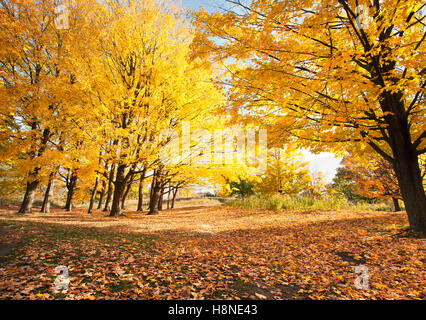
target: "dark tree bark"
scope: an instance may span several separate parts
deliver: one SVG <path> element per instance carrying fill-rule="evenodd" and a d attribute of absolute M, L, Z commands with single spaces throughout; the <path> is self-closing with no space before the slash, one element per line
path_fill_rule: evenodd
<path fill-rule="evenodd" d="M 406 148 L 398 148 L 396 152 L 399 156 L 395 155 L 394 167 L 405 206 L 411 230 L 415 232 L 419 232 L 426 233 L 426 198 L 423 186 L 422 177 L 417 156 L 408 150 L 402 151 Z"/>
<path fill-rule="evenodd" d="M 139 182 L 138 197 L 138 202 L 137 211 L 139 212 L 143 211 L 143 186 L 145 178 L 146 170 L 145 168 L 141 174 Z"/>
<path fill-rule="evenodd" d="M 155 215 L 159 214 L 158 206 L 158 202 L 160 197 L 160 189 L 159 182 L 157 182 L 154 187 L 152 195 L 150 202 L 150 206 L 148 215 Z"/>
<path fill-rule="evenodd" d="M 25 195 L 19 211 L 19 213 L 31 213 L 36 191 L 37 188 L 39 184 L 39 180 L 36 180 L 31 182 L 27 182 L 27 185 Z"/>
<path fill-rule="evenodd" d="M 51 174 L 49 181 L 49 182 L 46 188 L 42 205 L 40 212 L 43 213 L 50 213 L 50 199 L 52 195 L 53 185 L 54 184 L 53 175 Z"/>
<path fill-rule="evenodd" d="M 99 201 L 98 204 L 97 209 L 101 209 L 102 208 L 103 200 L 105 196 L 106 188 L 106 182 L 104 181 L 102 181 L 102 189 L 100 195 Z"/>
<path fill-rule="evenodd" d="M 131 187 L 133 183 L 133 173 L 131 178 L 129 182 L 126 185 L 125 191 L 122 198 L 121 203 L 122 210 L 126 210 L 126 200 L 131 189 Z"/>
<path fill-rule="evenodd" d="M 171 209 L 170 208 L 170 202 L 171 196 L 170 198 L 171 192 L 171 185 L 169 185 L 167 195 L 167 210 Z"/>
<path fill-rule="evenodd" d="M 174 209 L 175 205 L 175 202 L 178 191 L 178 189 L 176 186 L 173 190 L 173 196 L 171 205 L 171 209 Z"/>
<path fill-rule="evenodd" d="M 108 186 L 107 196 L 104 209 L 103 211 L 106 212 L 110 211 L 110 204 L 112 196 L 113 189 L 114 185 L 113 182 L 115 174 L 115 165 L 112 165 L 110 170 Z"/>
<path fill-rule="evenodd" d="M 150 188 L 150 204 L 151 202 L 151 198 L 152 200 L 155 185 L 156 181 L 156 170 L 154 170 L 153 176 Z"/>
<path fill-rule="evenodd" d="M 395 212 L 400 212 L 401 210 L 399 203 L 399 200 L 396 198 L 392 198 L 395 210 Z"/>
<path fill-rule="evenodd" d="M 142 212 L 143 210 L 143 183 L 139 185 L 138 194 L 138 201 L 137 210 L 138 212 Z"/>
<path fill-rule="evenodd" d="M 99 181 L 99 177 L 96 177 L 95 183 L 93 188 L 91 197 L 88 212 L 89 214 L 92 213 L 95 200 L 97 192 Z"/>
<path fill-rule="evenodd" d="M 158 211 L 163 211 L 163 204 L 164 190 L 164 186 L 162 186 L 162 182 L 160 182 L 160 194 L 158 202 Z"/>
<path fill-rule="evenodd" d="M 122 201 L 125 190 L 126 184 L 126 179 L 125 175 L 126 165 L 118 165 L 117 170 L 116 177 L 114 183 L 114 193 L 111 210 L 110 215 L 111 217 L 115 217 L 123 215 Z"/>
<path fill-rule="evenodd" d="M 153 185 L 151 189 L 151 196 L 148 215 L 155 215 L 159 214 L 158 208 L 158 204 L 160 196 L 161 188 L 161 182 L 159 178 L 160 176 L 160 172 L 156 172 L 156 174 L 153 178 Z"/>
<path fill-rule="evenodd" d="M 70 179 L 67 182 L 67 187 L 68 191 L 67 194 L 67 198 L 66 202 L 65 209 L 67 212 L 71 212 L 72 210 L 72 204 L 78 177 L 77 176 L 75 172 L 74 171 L 71 175 Z"/>
<path fill-rule="evenodd" d="M 393 113 L 387 117 L 389 139 L 389 145 L 391 146 L 393 154 L 393 159 L 390 159 L 394 166 L 395 172 L 401 192 L 410 225 L 410 229 L 414 232 L 426 233 L 426 198 L 421 171 L 419 165 L 419 160 L 417 151 L 412 141 L 404 104 L 401 100 L 402 94 L 385 92 L 383 95 L 383 100 L 380 102 L 383 110 L 388 110 Z"/>

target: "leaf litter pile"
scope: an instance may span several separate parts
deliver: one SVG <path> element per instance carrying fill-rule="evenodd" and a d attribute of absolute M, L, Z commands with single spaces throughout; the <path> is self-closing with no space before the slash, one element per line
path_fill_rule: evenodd
<path fill-rule="evenodd" d="M 15 241 L 18 247 L 0 259 L 0 299 L 422 299 L 426 299 L 425 240 L 406 235 L 407 222 L 405 213 L 365 212 L 346 211 L 342 212 L 321 211 L 305 212 L 231 209 L 224 207 L 195 207 L 168 211 L 154 217 L 129 212 L 125 218 L 109 218 L 99 211 L 89 216 L 82 211 L 68 213 L 58 210 L 48 214 L 17 215 L 10 210 L 0 210 L 0 224 L 14 231 L 0 235 L 0 243 Z M 69 290 L 56 290 L 54 284 L 58 275 L 54 269 L 59 266 L 67 266 L 69 273 Z M 355 268 L 360 265 L 368 267 L 367 288 L 357 288 Z"/>

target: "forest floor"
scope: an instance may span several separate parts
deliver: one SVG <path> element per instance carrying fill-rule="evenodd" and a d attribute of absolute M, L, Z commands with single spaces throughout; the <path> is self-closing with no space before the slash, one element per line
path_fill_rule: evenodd
<path fill-rule="evenodd" d="M 126 217 L 111 218 L 99 210 L 89 216 L 82 208 L 70 213 L 55 209 L 49 214 L 36 213 L 24 215 L 16 215 L 17 207 L 0 208 L 0 243 L 11 248 L 0 259 L 0 299 L 426 299 L 425 239 L 411 237 L 407 232 L 406 213 L 339 211 L 277 211 L 234 209 L 223 206 L 197 206 L 164 211 L 159 216 L 147 216 L 143 213 L 126 212 Z M 69 273 L 69 289 L 57 291 L 54 284 L 58 276 L 55 272 L 57 266 L 65 266 Z M 356 274 L 356 266 L 363 266 L 364 275 Z"/>

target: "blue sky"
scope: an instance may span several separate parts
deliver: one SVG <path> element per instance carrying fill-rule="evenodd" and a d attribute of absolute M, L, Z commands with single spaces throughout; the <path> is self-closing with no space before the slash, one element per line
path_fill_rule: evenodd
<path fill-rule="evenodd" d="M 322 172 L 325 176 L 328 181 L 332 180 L 336 173 L 336 171 L 340 164 L 340 159 L 337 159 L 333 154 L 329 153 L 323 153 L 316 155 L 309 153 L 311 152 L 304 151 L 305 160 L 310 162 L 311 170 L 313 172 Z M 193 9 L 197 10 L 201 6 L 205 7 L 207 11 L 216 11 L 218 7 L 222 6 L 226 2 L 223 0 L 175 0 L 177 1 L 181 1 L 183 7 L 189 9 Z"/>
<path fill-rule="evenodd" d="M 205 7 L 208 11 L 214 10 L 214 7 L 224 2 L 223 0 L 181 0 L 183 7 L 190 9 L 197 9 L 201 6 Z"/>
<path fill-rule="evenodd" d="M 181 2 L 183 7 L 189 9 L 193 9 L 197 10 L 198 8 L 202 7 L 206 8 L 207 11 L 218 11 L 218 8 L 223 7 L 225 7 L 226 0 L 176 0 L 174 1 L 179 1 Z"/>

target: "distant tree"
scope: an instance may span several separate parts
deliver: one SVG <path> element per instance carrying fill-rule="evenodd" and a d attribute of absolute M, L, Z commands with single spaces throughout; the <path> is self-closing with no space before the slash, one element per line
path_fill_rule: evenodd
<path fill-rule="evenodd" d="M 304 194 L 305 195 L 312 198 L 320 198 L 324 196 L 327 190 L 327 183 L 325 178 L 322 172 L 316 172 L 318 173 L 313 173 L 310 177 L 310 181 L 308 185 L 305 187 Z"/>
<path fill-rule="evenodd" d="M 376 155 L 370 155 L 361 158 L 352 156 L 345 158 L 343 162 L 345 165 L 347 174 L 354 182 L 354 187 L 357 193 L 368 198 L 373 198 L 392 199 L 395 207 L 395 211 L 401 211 L 398 200 L 402 198 L 401 193 L 395 173 L 391 164 L 382 158 Z"/>
<path fill-rule="evenodd" d="M 345 197 L 349 200 L 352 201 L 367 200 L 367 198 L 363 196 L 356 192 L 356 188 L 354 178 L 351 171 L 344 166 L 337 169 L 337 173 L 332 182 L 330 186 L 330 191 L 337 194 Z"/>
<path fill-rule="evenodd" d="M 303 161 L 303 157 L 299 150 L 293 145 L 288 145 L 282 149 L 271 149 L 268 153 L 268 161 L 267 170 L 260 183 L 258 184 L 257 189 L 261 194 L 279 194 L 294 195 L 298 194 L 304 190 L 307 190 L 312 181 L 309 171 L 308 163 Z"/>
<path fill-rule="evenodd" d="M 231 196 L 236 196 L 241 198 L 245 198 L 251 196 L 255 194 L 255 189 L 256 185 L 255 182 L 251 181 L 247 179 L 240 178 L 236 181 L 233 181 L 227 180 L 227 184 L 229 185 L 231 192 Z"/>

